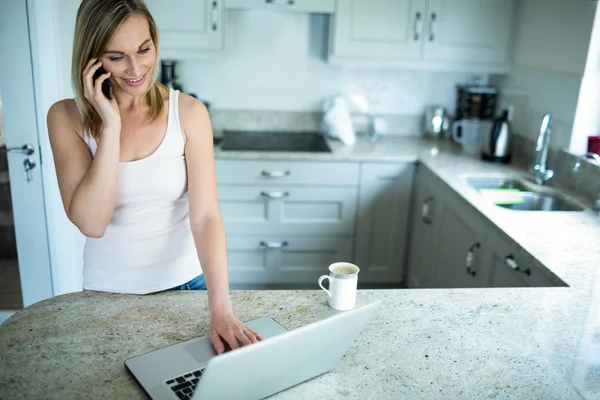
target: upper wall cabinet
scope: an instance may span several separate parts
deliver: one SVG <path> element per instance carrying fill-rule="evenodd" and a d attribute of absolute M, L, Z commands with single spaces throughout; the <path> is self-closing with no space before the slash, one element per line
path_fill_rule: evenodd
<path fill-rule="evenodd" d="M 508 71 L 509 65 L 508 52 L 515 0 L 337 0 L 335 12 L 331 29 L 329 63 L 339 65 L 373 67 L 377 66 L 439 70 L 463 70 L 500 73 Z"/>
<path fill-rule="evenodd" d="M 223 0 L 178 0 L 176 7 L 170 2 L 162 0 L 146 0 L 147 5 L 157 24 L 160 36 L 160 56 L 164 59 L 174 58 L 179 59 L 194 59 L 209 58 L 219 54 L 223 48 L 224 19 L 223 12 Z"/>
<path fill-rule="evenodd" d="M 508 46 L 513 12 L 514 2 L 510 0 L 429 0 L 429 10 L 424 49 L 424 59 L 435 61 L 473 62 L 502 63 L 507 61 Z"/>
<path fill-rule="evenodd" d="M 333 13 L 334 9 L 335 0 L 225 0 L 226 2 L 225 7 L 229 9 L 242 9 L 263 10 L 297 12 L 320 13 L 325 13 L 329 14 Z"/>
<path fill-rule="evenodd" d="M 367 58 L 375 57 L 385 59 L 417 60 L 421 58 L 423 16 L 425 12 L 426 0 L 338 0 L 334 20 L 332 50 L 334 55 Z"/>

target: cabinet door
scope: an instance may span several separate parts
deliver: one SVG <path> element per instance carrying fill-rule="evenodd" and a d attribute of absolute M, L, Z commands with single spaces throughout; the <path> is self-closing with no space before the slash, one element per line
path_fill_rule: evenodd
<path fill-rule="evenodd" d="M 325 13 L 330 14 L 334 12 L 334 8 L 335 0 L 275 0 L 271 1 L 267 0 L 227 0 L 225 7 L 228 9 L 244 9 L 255 10 L 274 11 L 312 13 Z"/>
<path fill-rule="evenodd" d="M 337 0 L 332 29 L 331 53 L 337 56 L 375 57 L 385 59 L 394 59 L 415 60 L 421 58 L 422 34 L 425 6 L 425 0 Z"/>
<path fill-rule="evenodd" d="M 507 62 L 507 53 L 513 17 L 514 0 L 429 0 L 429 8 L 426 18 L 426 29 L 424 59 L 430 61 L 445 61 L 491 63 L 498 63 Z"/>
<path fill-rule="evenodd" d="M 411 233 L 408 247 L 407 286 L 411 288 L 425 288 L 434 286 L 434 277 L 437 258 L 436 231 L 439 226 L 440 212 L 440 200 L 435 189 L 435 183 L 424 171 L 421 165 L 415 175 L 415 193 L 413 197 L 411 225 L 410 226 Z"/>
<path fill-rule="evenodd" d="M 483 250 L 486 227 L 483 221 L 483 217 L 479 216 L 451 192 L 444 189 L 441 198 L 443 205 L 440 214 L 439 229 L 437 241 L 438 249 L 434 287 L 449 288 L 489 287 L 489 263 Z"/>
<path fill-rule="evenodd" d="M 224 221 L 227 234 L 240 235 L 262 235 L 275 233 L 280 234 L 314 236 L 353 236 L 356 210 L 357 194 L 357 187 L 341 187 L 337 188 L 317 187 L 283 186 L 236 185 L 234 186 L 219 186 L 218 191 L 220 208 Z"/>
<path fill-rule="evenodd" d="M 317 283 L 319 276 L 329 273 L 327 269 L 330 264 L 340 261 L 351 261 L 353 242 L 352 238 L 337 238 L 333 237 L 317 238 L 312 238 L 277 235 L 279 236 L 244 237 L 228 236 L 227 241 L 230 282 L 240 289 L 246 284 L 248 288 L 305 287 L 318 288 Z"/>
<path fill-rule="evenodd" d="M 545 276 L 543 270 L 546 267 L 541 266 L 529 255 L 525 253 L 515 244 L 510 243 L 507 238 L 503 237 L 497 232 L 491 230 L 487 233 L 486 242 L 490 253 L 491 267 L 491 285 L 494 287 L 541 287 L 566 286 L 566 284 L 549 272 L 545 271 L 549 276 Z M 553 275 L 554 279 L 549 278 Z"/>
<path fill-rule="evenodd" d="M 203 54 L 222 50 L 223 38 L 223 0 L 177 0 L 176 5 L 169 1 L 161 0 L 146 0 L 147 5 L 157 24 L 160 35 L 160 56 L 164 59 L 172 58 L 181 59 L 202 57 Z"/>
<path fill-rule="evenodd" d="M 403 281 L 405 251 L 409 209 L 414 167 L 413 164 L 373 164 L 362 164 L 356 244 L 356 262 L 361 270 L 361 282 L 394 283 L 399 283 Z"/>

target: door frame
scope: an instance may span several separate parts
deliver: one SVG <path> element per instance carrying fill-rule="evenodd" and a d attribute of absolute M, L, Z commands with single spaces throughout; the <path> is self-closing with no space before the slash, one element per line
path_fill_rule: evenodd
<path fill-rule="evenodd" d="M 68 219 L 65 213 L 58 185 L 46 122 L 47 113 L 52 104 L 61 98 L 59 50 L 56 37 L 55 4 L 57 0 L 26 0 L 27 6 L 35 97 L 36 117 L 38 121 L 38 137 L 40 148 L 40 156 L 43 160 L 41 168 L 44 191 L 46 214 L 46 220 L 53 290 L 54 296 L 82 290 L 82 267 L 83 263 L 82 254 L 83 236 Z"/>

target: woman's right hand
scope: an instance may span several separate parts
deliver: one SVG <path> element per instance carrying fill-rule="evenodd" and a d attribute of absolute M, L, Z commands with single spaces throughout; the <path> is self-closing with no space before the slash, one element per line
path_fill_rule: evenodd
<path fill-rule="evenodd" d="M 118 104 L 114 96 L 111 101 L 102 93 L 102 84 L 104 80 L 109 78 L 111 74 L 110 72 L 100 75 L 94 82 L 93 75 L 103 64 L 96 58 L 90 59 L 83 72 L 84 94 L 85 98 L 89 101 L 99 114 L 103 122 L 103 127 L 115 127 L 118 133 L 120 130 L 121 119 Z"/>

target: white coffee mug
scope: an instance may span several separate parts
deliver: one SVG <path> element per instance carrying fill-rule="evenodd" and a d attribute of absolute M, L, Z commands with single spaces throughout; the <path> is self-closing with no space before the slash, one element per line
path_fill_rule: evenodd
<path fill-rule="evenodd" d="M 462 120 L 456 121 L 453 126 L 453 140 L 461 144 L 465 153 L 470 154 L 477 154 L 481 152 L 483 145 L 483 140 L 485 133 L 491 129 L 492 122 L 487 120 L 471 119 Z M 462 135 L 458 137 L 458 129 L 460 126 Z"/>
<path fill-rule="evenodd" d="M 337 262 L 329 266 L 330 275 L 324 275 L 319 278 L 318 283 L 320 287 L 328 293 L 329 297 L 329 305 L 333 308 L 339 310 L 349 310 L 355 307 L 356 300 L 357 284 L 358 274 L 360 270 L 356 265 L 346 262 Z M 329 279 L 329 290 L 324 287 L 322 283 L 325 279 Z"/>

